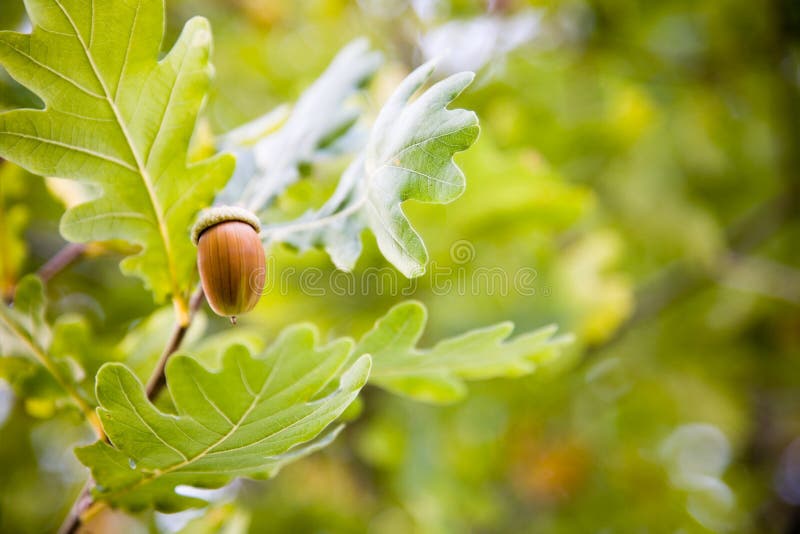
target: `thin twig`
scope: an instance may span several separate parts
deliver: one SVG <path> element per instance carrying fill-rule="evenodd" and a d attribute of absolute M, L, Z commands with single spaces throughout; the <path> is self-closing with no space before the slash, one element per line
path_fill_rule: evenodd
<path fill-rule="evenodd" d="M 189 304 L 189 319 L 187 323 L 182 325 L 179 317 L 176 322 L 167 344 L 146 386 L 147 397 L 153 401 L 163 389 L 166 384 L 164 372 L 168 360 L 180 347 L 190 326 L 195 314 L 202 304 L 204 297 L 202 287 L 198 287 L 191 297 Z M 59 534 L 75 534 L 80 528 L 86 516 L 93 516 L 105 506 L 93 500 L 91 493 L 95 483 L 90 476 L 80 493 L 59 530 Z"/>
<path fill-rule="evenodd" d="M 80 518 L 83 513 L 91 504 L 92 500 L 91 491 L 94 485 L 94 479 L 90 476 L 84 485 L 78 497 L 73 504 L 69 514 L 64 522 L 59 529 L 58 534 L 73 534 L 77 532 L 81 524 Z"/>
<path fill-rule="evenodd" d="M 191 297 L 189 305 L 189 323 L 181 326 L 180 321 L 176 322 L 168 342 L 146 386 L 146 392 L 149 399 L 153 401 L 166 384 L 164 371 L 168 360 L 179 348 L 190 326 L 194 315 L 201 305 L 204 297 L 202 287 L 198 287 Z"/>
<path fill-rule="evenodd" d="M 80 243 L 69 243 L 60 250 L 43 265 L 37 272 L 42 281 L 46 283 L 56 275 L 81 257 L 87 251 L 87 245 Z"/>
<path fill-rule="evenodd" d="M 47 283 L 57 274 L 71 265 L 86 253 L 89 245 L 83 244 L 69 243 L 63 247 L 43 265 L 38 269 L 37 274 L 43 283 Z M 3 300 L 8 305 L 13 304 L 13 286 L 9 294 L 4 296 Z"/>

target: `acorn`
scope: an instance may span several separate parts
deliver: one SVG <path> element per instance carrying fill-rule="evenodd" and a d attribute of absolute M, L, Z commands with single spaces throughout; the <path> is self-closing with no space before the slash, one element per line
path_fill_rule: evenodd
<path fill-rule="evenodd" d="M 232 323 L 236 325 L 236 317 L 253 309 L 257 303 L 263 291 L 266 271 L 264 248 L 259 237 L 260 223 L 255 214 L 243 208 L 227 206 L 212 207 L 202 212 L 192 231 L 192 240 L 198 248 L 197 262 L 204 293 L 213 311 L 219 315 L 229 317 Z"/>

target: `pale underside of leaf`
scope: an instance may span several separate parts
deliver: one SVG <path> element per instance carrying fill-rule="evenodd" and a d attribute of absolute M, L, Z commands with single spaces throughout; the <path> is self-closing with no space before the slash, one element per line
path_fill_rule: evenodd
<path fill-rule="evenodd" d="M 233 177 L 217 199 L 217 203 L 241 205 L 255 212 L 259 212 L 270 204 L 272 200 L 300 178 L 300 165 L 314 163 L 342 150 L 351 148 L 352 143 L 343 143 L 343 139 L 353 140 L 352 131 L 360 110 L 350 102 L 376 71 L 382 60 L 380 53 L 370 50 L 366 39 L 360 39 L 351 43 L 340 51 L 323 74 L 303 93 L 281 127 L 274 132 L 270 126 L 282 114 L 280 110 L 259 118 L 224 136 L 220 144 L 222 149 L 234 151 L 237 155 L 237 167 Z M 268 134 L 259 136 L 259 132 L 266 129 Z"/>
<path fill-rule="evenodd" d="M 479 132 L 477 116 L 472 112 L 460 109 L 450 110 L 446 108 L 474 79 L 473 73 L 459 73 L 435 84 L 415 100 L 410 99 L 431 76 L 434 66 L 432 62 L 419 67 L 407 77 L 383 107 L 371 131 L 366 149 L 344 173 L 335 193 L 321 209 L 308 213 L 293 223 L 267 227 L 263 233 L 266 242 L 284 242 L 303 250 L 316 246 L 324 247 L 337 267 L 344 270 L 351 270 L 361 253 L 361 231 L 367 228 L 372 231 L 384 256 L 407 277 L 419 276 L 425 272 L 428 256 L 423 241 L 403 212 L 401 204 L 407 200 L 431 203 L 449 203 L 462 194 L 465 186 L 465 177 L 453 160 L 453 155 L 468 148 L 475 140 Z"/>

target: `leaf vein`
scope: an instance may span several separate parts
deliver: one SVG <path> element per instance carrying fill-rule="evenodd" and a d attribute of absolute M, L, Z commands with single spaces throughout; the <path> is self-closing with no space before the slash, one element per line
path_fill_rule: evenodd
<path fill-rule="evenodd" d="M 0 134 L 19 138 L 33 140 L 46 144 L 48 144 L 84 153 L 84 154 L 116 164 L 132 172 L 136 172 L 136 168 L 132 166 L 128 163 L 115 157 L 89 149 L 50 139 L 45 138 L 38 135 L 34 136 L 15 132 L 5 131 Z"/>

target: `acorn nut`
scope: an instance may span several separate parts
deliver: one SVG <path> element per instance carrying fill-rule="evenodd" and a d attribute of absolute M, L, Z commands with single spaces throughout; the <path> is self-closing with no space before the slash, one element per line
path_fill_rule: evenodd
<path fill-rule="evenodd" d="M 232 323 L 236 324 L 236 317 L 253 309 L 260 297 L 264 287 L 266 266 L 264 250 L 259 236 L 260 226 L 258 218 L 251 212 L 242 208 L 226 206 L 209 208 L 202 213 L 192 230 L 192 239 L 198 248 L 198 268 L 205 295 L 213 311 L 219 315 L 230 317 Z"/>

